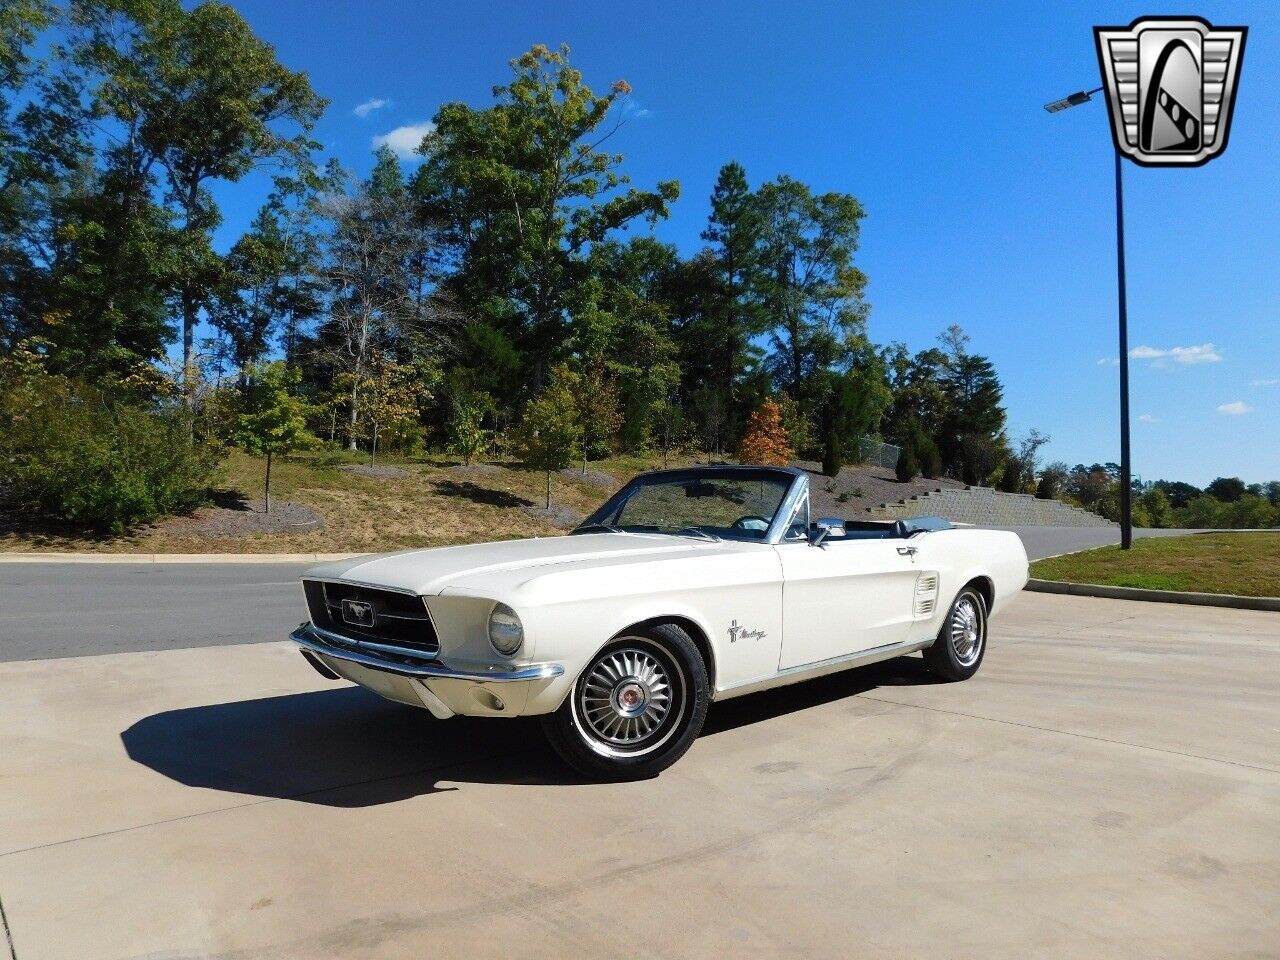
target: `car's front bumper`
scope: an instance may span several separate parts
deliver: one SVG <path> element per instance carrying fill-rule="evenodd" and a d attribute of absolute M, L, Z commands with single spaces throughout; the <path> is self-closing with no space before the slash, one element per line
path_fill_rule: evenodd
<path fill-rule="evenodd" d="M 393 657 L 367 648 L 361 650 L 356 642 L 333 634 L 310 623 L 302 623 L 290 636 L 313 667 L 329 678 L 341 677 L 360 684 L 387 698 L 425 708 L 441 720 L 454 715 L 512 716 L 521 713 L 532 687 L 542 687 L 564 674 L 564 667 L 556 662 L 505 666 L 497 664 L 454 663 L 438 658 Z"/>

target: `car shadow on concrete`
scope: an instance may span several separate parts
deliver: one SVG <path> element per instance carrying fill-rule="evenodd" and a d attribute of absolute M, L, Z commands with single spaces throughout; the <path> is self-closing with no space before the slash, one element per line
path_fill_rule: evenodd
<path fill-rule="evenodd" d="M 120 734 L 128 757 L 168 778 L 192 787 L 348 808 L 372 806 L 453 790 L 466 783 L 501 783 L 515 785 L 582 785 L 589 781 L 569 769 L 546 744 L 536 719 L 487 720 L 467 718 L 438 721 L 422 710 L 389 702 L 359 687 L 349 687 L 171 710 L 143 718 Z M 899 659 L 713 705 L 702 735 L 711 736 L 853 696 L 881 687 L 933 683 L 919 658 Z"/>

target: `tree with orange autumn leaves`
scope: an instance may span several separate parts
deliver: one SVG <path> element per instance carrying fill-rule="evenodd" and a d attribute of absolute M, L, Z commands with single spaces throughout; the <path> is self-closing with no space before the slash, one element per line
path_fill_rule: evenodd
<path fill-rule="evenodd" d="M 794 455 L 783 421 L 781 408 L 773 399 L 766 399 L 757 410 L 752 413 L 738 450 L 738 459 L 743 463 L 781 466 L 788 464 Z"/>

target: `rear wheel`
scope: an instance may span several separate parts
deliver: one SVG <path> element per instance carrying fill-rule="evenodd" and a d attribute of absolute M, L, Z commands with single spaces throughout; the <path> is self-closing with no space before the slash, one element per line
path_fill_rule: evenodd
<path fill-rule="evenodd" d="M 956 598 L 934 643 L 923 651 L 925 662 L 932 673 L 944 680 L 957 681 L 968 679 L 977 672 L 985 653 L 987 634 L 987 613 L 986 602 L 980 591 L 972 586 L 966 586 Z"/>
<path fill-rule="evenodd" d="M 555 749 L 571 766 L 591 777 L 614 780 L 642 779 L 658 774 L 685 753 L 702 728 L 709 699 L 709 686 L 705 664 L 687 632 L 673 625 L 665 624 L 633 632 L 612 641 L 587 665 L 559 710 L 542 718 L 545 732 Z"/>

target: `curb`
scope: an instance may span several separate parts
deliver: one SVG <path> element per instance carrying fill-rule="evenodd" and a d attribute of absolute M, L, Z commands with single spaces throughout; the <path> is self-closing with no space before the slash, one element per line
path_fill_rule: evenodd
<path fill-rule="evenodd" d="M 1025 589 L 1029 591 L 1055 594 L 1169 603 L 1280 612 L 1280 598 L 1246 596 L 1123 587 L 1033 579 L 1027 582 Z"/>
<path fill-rule="evenodd" d="M 367 555 L 362 553 L 245 554 L 177 554 L 153 553 L 139 554 L 31 552 L 21 553 L 0 553 L 0 563 L 64 563 L 87 564 L 196 564 L 245 563 L 307 563 L 336 561 Z"/>

